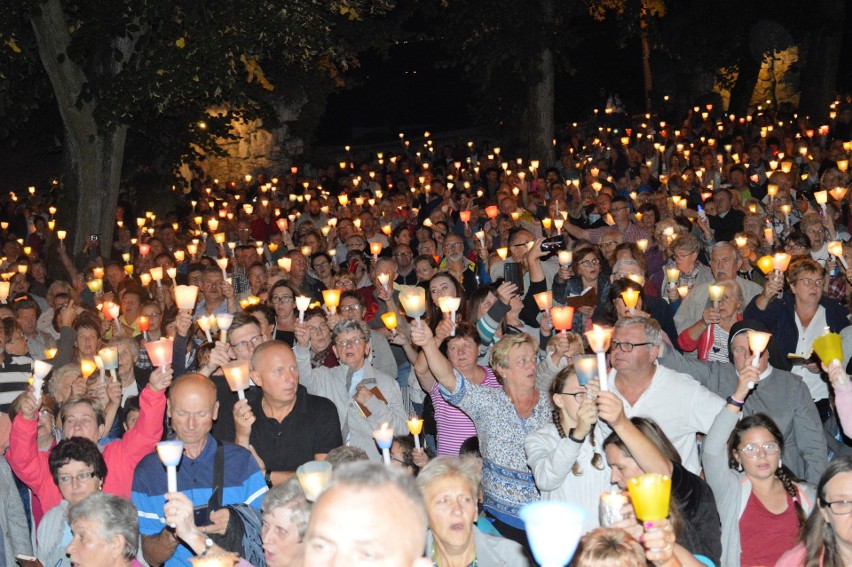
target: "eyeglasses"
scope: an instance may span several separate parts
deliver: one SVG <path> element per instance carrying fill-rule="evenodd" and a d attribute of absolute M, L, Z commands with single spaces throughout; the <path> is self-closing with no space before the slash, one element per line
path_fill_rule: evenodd
<path fill-rule="evenodd" d="M 452 242 L 450 243 L 444 243 L 443 248 L 446 249 L 461 249 L 463 245 L 459 242 Z"/>
<path fill-rule="evenodd" d="M 412 255 L 412 253 L 406 252 L 402 252 L 392 255 L 395 257 L 411 257 Z"/>
<path fill-rule="evenodd" d="M 673 255 L 677 258 L 682 259 L 689 257 L 693 254 L 696 254 L 696 252 L 678 252 Z"/>
<path fill-rule="evenodd" d="M 748 444 L 738 451 L 750 458 L 756 458 L 761 450 L 761 448 L 766 455 L 772 455 L 777 454 L 780 450 L 778 443 L 773 441 L 764 443 L 762 445 L 754 444 Z"/>
<path fill-rule="evenodd" d="M 235 350 L 242 350 L 246 349 L 250 345 L 256 346 L 262 339 L 262 335 L 255 335 L 255 336 L 247 340 L 236 343 L 231 345 Z"/>
<path fill-rule="evenodd" d="M 839 501 L 829 502 L 823 499 L 820 500 L 822 506 L 829 508 L 833 514 L 838 515 L 846 515 L 852 512 L 852 501 L 845 501 L 847 500 Z"/>
<path fill-rule="evenodd" d="M 358 311 L 361 309 L 361 305 L 357 303 L 353 303 L 353 304 L 346 305 L 344 306 L 340 306 L 340 310 L 343 312 Z"/>
<path fill-rule="evenodd" d="M 324 324 L 314 326 L 312 325 L 307 326 L 310 333 L 314 335 L 320 335 L 328 333 L 330 330 L 328 326 Z"/>
<path fill-rule="evenodd" d="M 271 296 L 270 300 L 272 304 L 286 303 L 291 302 L 295 299 L 294 298 L 293 296 L 286 295 L 288 296 Z"/>
<path fill-rule="evenodd" d="M 86 471 L 73 475 L 59 475 L 57 478 L 59 484 L 71 484 L 75 480 L 79 483 L 87 482 L 95 476 L 94 472 L 90 471 Z"/>
<path fill-rule="evenodd" d="M 321 262 L 314 264 L 314 269 L 317 270 L 323 269 L 329 265 L 329 261 L 323 261 L 325 262 Z"/>
<path fill-rule="evenodd" d="M 627 210 L 630 208 L 628 207 L 619 207 L 615 208 L 610 208 L 610 212 L 613 213 L 621 211 Z"/>
<path fill-rule="evenodd" d="M 587 392 L 583 391 L 577 392 L 561 392 L 557 395 L 573 396 L 577 403 L 582 403 L 588 397 Z"/>
<path fill-rule="evenodd" d="M 623 342 L 615 340 L 611 340 L 611 349 L 613 352 L 619 349 L 626 353 L 629 353 L 633 351 L 635 347 L 640 346 L 644 346 L 653 345 L 653 343 L 651 342 L 633 343 L 629 342 Z"/>
<path fill-rule="evenodd" d="M 581 266 L 587 267 L 590 266 L 595 266 L 600 264 L 600 260 L 596 258 L 585 260 L 584 260 L 577 263 Z"/>
<path fill-rule="evenodd" d="M 825 281 L 824 279 L 801 278 L 795 283 L 802 283 L 807 286 L 815 285 L 819 287 L 822 287 Z"/>
<path fill-rule="evenodd" d="M 610 242 L 602 242 L 598 244 L 598 247 L 602 249 L 617 245 L 618 243 L 614 241 Z"/>
<path fill-rule="evenodd" d="M 334 342 L 338 347 L 346 348 L 351 345 L 359 346 L 365 343 L 365 340 L 361 338 L 357 338 L 353 339 L 345 339 Z"/>

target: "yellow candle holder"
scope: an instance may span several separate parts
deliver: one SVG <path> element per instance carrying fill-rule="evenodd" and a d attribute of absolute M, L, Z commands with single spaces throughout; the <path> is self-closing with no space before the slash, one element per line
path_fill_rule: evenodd
<path fill-rule="evenodd" d="M 627 486 L 637 518 L 642 522 L 663 520 L 668 517 L 671 494 L 671 477 L 654 473 L 648 473 L 628 480 Z"/>
<path fill-rule="evenodd" d="M 824 363 L 829 364 L 834 360 L 841 362 L 844 360 L 841 336 L 836 333 L 827 333 L 814 340 L 812 346 L 814 351 Z"/>

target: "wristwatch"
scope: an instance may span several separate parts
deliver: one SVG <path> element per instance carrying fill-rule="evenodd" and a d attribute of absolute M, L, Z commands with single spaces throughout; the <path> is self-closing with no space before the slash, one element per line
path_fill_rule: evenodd
<path fill-rule="evenodd" d="M 264 476 L 264 479 L 266 484 L 268 488 L 272 487 L 271 475 L 272 471 L 270 469 L 266 469 Z"/>
<path fill-rule="evenodd" d="M 203 557 L 207 555 L 210 550 L 214 545 L 214 543 L 212 539 L 208 537 L 205 537 L 204 543 L 205 547 L 204 551 L 198 556 Z"/>

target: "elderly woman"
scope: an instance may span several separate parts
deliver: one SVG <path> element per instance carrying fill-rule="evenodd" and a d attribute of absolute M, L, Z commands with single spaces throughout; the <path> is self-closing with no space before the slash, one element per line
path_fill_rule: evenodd
<path fill-rule="evenodd" d="M 485 534 L 476 527 L 479 486 L 478 465 L 471 459 L 458 460 L 447 457 L 438 457 L 425 466 L 417 477 L 417 484 L 424 497 L 429 524 L 426 548 L 427 554 L 435 565 L 467 565 L 521 567 L 529 565 L 521 546 L 510 540 Z"/>
<path fill-rule="evenodd" d="M 403 406 L 401 392 L 394 378 L 376 369 L 367 361 L 371 346 L 369 329 L 364 322 L 346 319 L 336 325 L 332 332 L 332 348 L 340 364 L 333 368 L 311 368 L 310 340 L 311 336 L 307 324 L 295 323 L 296 345 L 294 350 L 299 369 L 300 383 L 306 387 L 309 393 L 325 397 L 334 402 L 339 415 L 343 437 L 351 445 L 364 449 L 373 461 L 381 458 L 371 433 L 386 423 L 393 431 L 401 432 L 407 429 L 407 415 Z"/>
<path fill-rule="evenodd" d="M 666 277 L 661 288 L 662 296 L 667 298 L 670 303 L 677 302 L 680 298 L 676 287 L 687 286 L 691 288 L 699 284 L 710 282 L 714 280 L 711 270 L 708 266 L 698 261 L 698 257 L 701 245 L 697 238 L 688 233 L 677 237 L 671 245 L 671 251 L 672 259 L 664 265 L 663 272 L 665 276 L 665 269 L 677 268 L 680 273 L 675 287 L 670 286 Z"/>
<path fill-rule="evenodd" d="M 826 277 L 824 268 L 812 259 L 802 258 L 791 261 L 786 274 L 790 292 L 778 297 L 783 288 L 783 276 L 768 277 L 763 293 L 754 298 L 744 311 L 744 318 L 759 320 L 768 327 L 782 353 L 797 355 L 802 363 L 794 365 L 792 372 L 800 376 L 808 387 L 824 422 L 830 414 L 828 385 L 822 380 L 818 363 L 810 361 L 813 340 L 823 334 L 826 327 L 836 334 L 848 326 L 847 311 L 836 301 L 823 296 L 823 288 Z"/>
<path fill-rule="evenodd" d="M 724 289 L 723 295 L 718 301 L 718 307 L 714 307 L 712 303 L 704 309 L 702 318 L 686 329 L 678 337 L 678 344 L 684 352 L 690 352 L 698 350 L 698 360 L 723 361 L 728 361 L 728 339 L 731 328 L 736 322 L 742 320 L 743 296 L 742 289 L 735 280 L 725 280 L 715 283 Z"/>
<path fill-rule="evenodd" d="M 539 499 L 533 476 L 529 471 L 523 445 L 527 433 L 541 428 L 552 419 L 551 401 L 536 388 L 537 356 L 538 346 L 533 338 L 525 334 L 507 336 L 494 346 L 491 356 L 491 367 L 502 387 L 492 388 L 474 384 L 454 369 L 435 343 L 427 325 L 411 327 L 411 341 L 425 351 L 430 371 L 440 385 L 442 394 L 449 403 L 457 407 L 470 416 L 477 430 L 483 457 L 483 484 L 485 512 L 501 534 L 526 546 L 527 542 L 523 523 L 519 516 L 521 506 Z"/>
<path fill-rule="evenodd" d="M 311 503 L 307 501 L 297 479 L 292 478 L 285 483 L 274 486 L 264 495 L 261 508 L 262 516 L 262 528 L 261 535 L 267 567 L 294 567 L 300 564 L 301 553 L 303 549 L 303 539 L 309 520 L 311 509 Z"/>
<path fill-rule="evenodd" d="M 141 567 L 141 563 L 135 559 L 138 547 L 138 519 L 136 507 L 130 501 L 123 498 L 103 493 L 96 493 L 71 506 L 68 511 L 68 520 L 74 537 L 65 550 L 69 557 L 72 565 L 91 567 Z"/>
<path fill-rule="evenodd" d="M 331 331 L 328 325 L 328 318 L 325 313 L 321 308 L 313 308 L 306 311 L 305 316 L 305 324 L 307 325 L 310 335 L 311 364 L 314 368 L 322 366 L 329 368 L 333 368 L 338 366 L 338 360 L 332 348 Z"/>
<path fill-rule="evenodd" d="M 67 519 L 68 506 L 76 504 L 95 492 L 101 491 L 107 471 L 107 466 L 96 444 L 89 440 L 81 437 L 74 437 L 61 441 L 50 454 L 49 463 L 51 474 L 63 498 L 62 502 L 48 511 L 42 519 L 38 527 L 36 555 L 44 566 L 71 566 L 70 560 L 66 556 L 65 549 L 71 540 Z"/>
<path fill-rule="evenodd" d="M 833 223 L 830 219 L 831 215 L 822 216 L 816 213 L 808 213 L 803 218 L 799 224 L 799 230 L 808 237 L 810 244 L 809 253 L 811 258 L 824 267 L 830 256 L 827 247 L 827 241 L 835 239 L 836 235 Z M 825 238 L 828 233 L 829 239 Z"/>
<path fill-rule="evenodd" d="M 82 395 L 86 392 L 86 380 L 83 378 L 80 365 L 71 363 L 59 367 L 55 367 L 48 381 L 48 392 L 55 401 L 60 404 L 64 403 L 67 399 Z"/>

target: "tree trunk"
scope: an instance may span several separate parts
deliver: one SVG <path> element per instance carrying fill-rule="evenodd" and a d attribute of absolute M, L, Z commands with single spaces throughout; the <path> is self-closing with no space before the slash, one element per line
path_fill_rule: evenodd
<path fill-rule="evenodd" d="M 40 5 L 41 10 L 31 20 L 38 46 L 40 58 L 53 88 L 64 127 L 66 158 L 65 194 L 61 200 L 64 204 L 59 213 L 61 228 L 69 232 L 69 246 L 75 253 L 80 251 L 86 238 L 93 234 L 100 235 L 102 255 L 108 257 L 111 251 L 114 216 L 117 204 L 127 128 L 122 125 L 108 132 L 99 129 L 94 114 L 97 102 L 93 100 L 77 105 L 79 95 L 86 81 L 85 71 L 68 57 L 67 50 L 71 42 L 68 23 L 60 0 L 47 0 Z"/>
<path fill-rule="evenodd" d="M 749 108 L 751 101 L 759 76 L 762 60 L 755 60 L 749 50 L 748 44 L 743 47 L 744 52 L 739 67 L 736 81 L 731 90 L 731 94 L 728 112 L 741 116 L 746 114 Z"/>
<path fill-rule="evenodd" d="M 539 159 L 543 168 L 554 164 L 554 147 L 553 143 L 554 131 L 555 79 L 555 70 L 553 52 L 548 46 L 542 50 L 539 66 L 538 82 L 529 88 L 529 97 L 525 123 L 530 159 Z M 554 11 L 554 0 L 542 0 L 541 4 L 543 21 L 547 23 L 552 22 Z"/>
<path fill-rule="evenodd" d="M 646 16 L 642 15 L 640 22 L 640 38 L 642 50 L 643 75 L 644 83 L 644 95 L 645 113 L 649 115 L 652 111 L 652 104 L 651 95 L 653 87 L 651 67 L 650 64 L 650 47 L 647 28 Z"/>
<path fill-rule="evenodd" d="M 843 29 L 845 18 L 845 0 L 817 0 L 810 30 L 807 36 L 807 55 L 801 78 L 802 84 L 799 112 L 819 122 L 827 119 L 828 105 L 834 100 L 843 36 Z"/>

